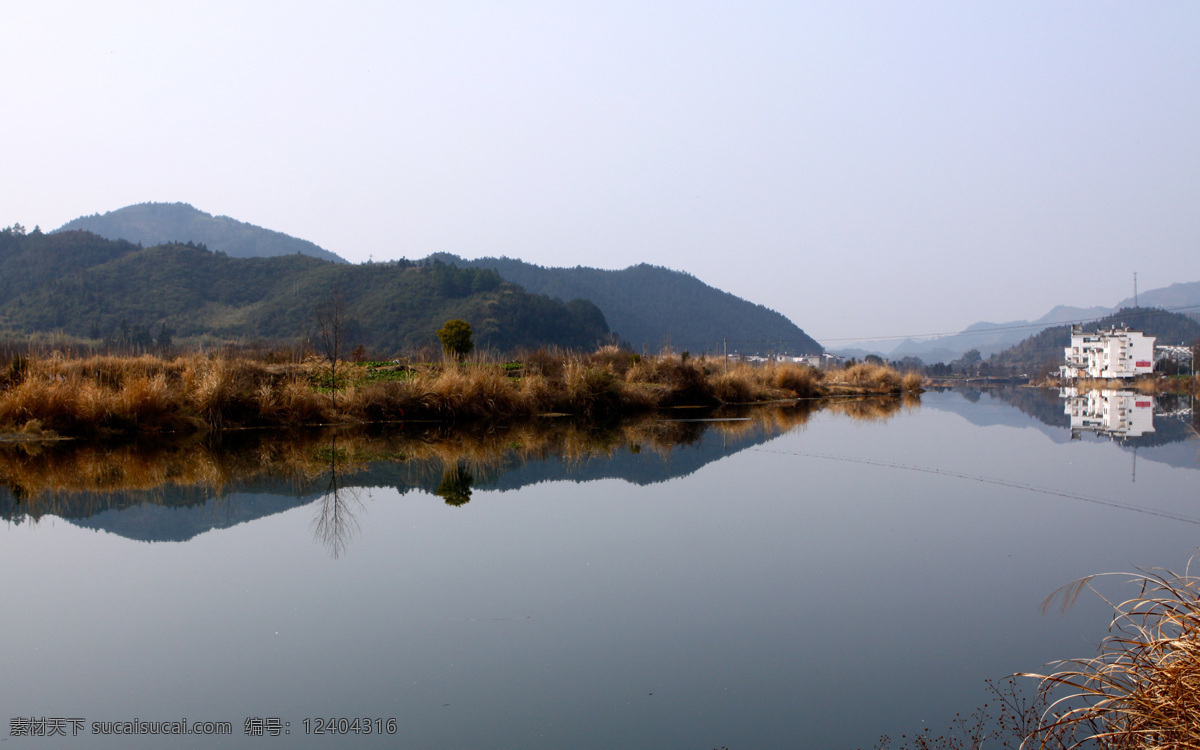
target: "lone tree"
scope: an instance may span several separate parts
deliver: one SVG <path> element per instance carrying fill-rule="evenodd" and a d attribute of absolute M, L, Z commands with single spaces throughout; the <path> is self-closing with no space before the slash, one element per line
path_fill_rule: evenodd
<path fill-rule="evenodd" d="M 330 393 L 332 406 L 336 410 L 337 376 L 337 365 L 344 344 L 345 310 L 339 284 L 335 283 L 332 295 L 316 308 L 315 313 L 321 347 L 329 366 L 331 389 Z"/>
<path fill-rule="evenodd" d="M 462 359 L 473 350 L 472 329 L 469 323 L 460 319 L 454 319 L 446 322 L 442 328 L 436 332 L 446 354 Z"/>

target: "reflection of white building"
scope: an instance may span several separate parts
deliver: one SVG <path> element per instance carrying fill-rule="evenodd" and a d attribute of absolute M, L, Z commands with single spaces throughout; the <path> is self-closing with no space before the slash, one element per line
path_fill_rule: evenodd
<path fill-rule="evenodd" d="M 1128 378 L 1153 372 L 1155 337 L 1125 328 L 1084 333 L 1082 325 L 1073 325 L 1071 343 L 1065 350 L 1066 364 L 1059 368 L 1061 376 L 1067 378 L 1089 377 L 1094 378 Z"/>
<path fill-rule="evenodd" d="M 1082 430 L 1115 437 L 1137 437 L 1153 431 L 1154 398 L 1130 391 L 1108 390 L 1092 390 L 1082 394 L 1071 387 L 1061 391 L 1066 400 L 1065 413 L 1071 417 L 1072 437 L 1078 437 Z"/>

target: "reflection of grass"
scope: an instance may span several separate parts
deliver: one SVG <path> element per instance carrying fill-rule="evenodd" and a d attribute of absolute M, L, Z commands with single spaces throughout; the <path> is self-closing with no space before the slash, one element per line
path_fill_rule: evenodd
<path fill-rule="evenodd" d="M 477 479 L 489 477 L 513 461 L 538 460 L 553 456 L 572 463 L 611 454 L 628 445 L 666 455 L 678 445 L 693 443 L 710 427 L 725 432 L 731 440 L 776 433 L 804 422 L 811 410 L 778 408 L 751 410 L 752 421 L 704 423 L 662 421 L 652 414 L 618 423 L 593 423 L 567 419 L 519 420 L 502 429 L 486 423 L 474 425 L 427 424 L 418 429 L 374 431 L 352 426 L 328 429 L 239 431 L 187 437 L 159 438 L 150 443 L 98 444 L 78 441 L 0 443 L 0 483 L 35 516 L 53 511 L 58 498 L 80 492 L 103 494 L 151 490 L 167 486 L 204 488 L 219 494 L 232 483 L 262 477 L 284 477 L 301 486 L 327 474 L 332 466 L 350 475 L 378 462 L 420 463 L 435 467 L 461 467 Z"/>
<path fill-rule="evenodd" d="M 696 443 L 708 429 L 717 432 L 732 445 L 801 428 L 819 406 L 817 401 L 750 407 L 723 407 L 717 410 L 670 409 L 675 420 L 651 413 L 620 421 L 536 418 L 513 421 L 502 429 L 491 423 L 430 423 L 386 430 L 351 425 L 322 429 L 234 431 L 159 437 L 152 441 L 105 444 L 77 441 L 0 443 L 0 486 L 8 485 L 29 511 L 50 512 L 56 497 L 75 492 L 109 493 L 172 486 L 206 488 L 219 494 L 232 483 L 260 477 L 285 477 L 300 486 L 326 474 L 332 469 L 351 474 L 379 462 L 425 463 L 432 467 L 461 467 L 477 479 L 486 479 L 512 463 L 553 457 L 571 463 L 612 455 L 621 449 L 667 455 L 678 446 Z M 837 399 L 826 406 L 858 418 L 877 419 L 889 417 L 901 408 L 899 400 L 863 400 Z M 697 416 L 707 419 L 738 418 L 726 421 L 696 421 Z"/>
<path fill-rule="evenodd" d="M 386 362 L 341 363 L 335 404 L 328 365 L 315 358 L 299 363 L 237 357 L 190 355 L 169 359 L 152 356 L 30 357 L 8 367 L 0 381 L 0 427 L 12 433 L 36 423 L 44 430 L 67 435 L 182 432 L 248 426 L 292 426 L 321 423 L 380 422 L 406 419 L 501 420 L 547 413 L 565 413 L 603 419 L 675 406 L 753 403 L 814 398 L 827 394 L 916 393 L 921 383 L 884 367 L 862 364 L 826 373 L 796 364 L 754 366 L 671 355 L 643 357 L 609 347 L 588 355 L 559 352 L 538 352 L 518 362 L 495 362 L 479 359 L 464 363 L 403 364 Z"/>
<path fill-rule="evenodd" d="M 903 400 L 892 398 L 880 398 L 856 398 L 832 400 L 827 403 L 825 408 L 860 420 L 868 421 L 883 420 L 895 415 L 903 406 L 908 405 Z"/>
<path fill-rule="evenodd" d="M 1060 662 L 1060 671 L 1040 677 L 1045 695 L 1057 697 L 1064 688 L 1067 694 L 1057 698 L 1034 737 L 1040 747 L 1063 747 L 1065 738 L 1109 748 L 1200 748 L 1200 578 L 1158 570 L 1127 575 L 1139 590 L 1136 596 L 1115 604 L 1110 636 L 1102 643 L 1097 657 Z M 1057 597 L 1066 608 L 1085 589 L 1094 590 L 1091 576 L 1066 587 L 1047 600 L 1048 607 Z"/>

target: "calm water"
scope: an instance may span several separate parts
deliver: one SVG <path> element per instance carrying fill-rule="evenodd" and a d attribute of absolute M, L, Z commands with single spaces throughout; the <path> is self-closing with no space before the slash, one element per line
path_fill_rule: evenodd
<path fill-rule="evenodd" d="M 1154 431 L 1124 441 L 1077 430 L 1055 394 L 925 393 L 919 406 L 817 412 L 744 422 L 682 422 L 588 435 L 487 434 L 470 443 L 444 433 L 405 443 L 383 436 L 280 445 L 177 446 L 157 458 L 146 446 L 6 453 L 0 567 L 4 572 L 0 702 L 10 731 L 15 717 L 82 718 L 81 737 L 6 739 L 15 747 L 162 747 L 165 738 L 91 736 L 92 721 L 229 721 L 231 736 L 173 738 L 170 746 L 594 748 L 866 748 L 880 737 L 944 727 L 986 700 L 984 680 L 1092 653 L 1108 622 L 1102 603 L 1086 598 L 1065 614 L 1038 612 L 1045 596 L 1084 574 L 1149 566 L 1181 568 L 1200 541 L 1200 441 L 1192 440 L 1187 414 L 1154 417 Z M 395 719 L 395 735 L 305 736 L 305 719 Z M 287 737 L 246 736 L 246 719 L 278 719 Z"/>

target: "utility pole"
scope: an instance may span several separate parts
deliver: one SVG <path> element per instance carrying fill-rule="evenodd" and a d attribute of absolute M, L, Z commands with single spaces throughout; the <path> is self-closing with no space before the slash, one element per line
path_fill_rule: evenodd
<path fill-rule="evenodd" d="M 1137 274 L 1136 272 L 1133 273 L 1134 295 L 1135 308 L 1139 306 L 1138 301 L 1137 278 Z"/>
<path fill-rule="evenodd" d="M 727 338 L 723 338 L 723 347 L 724 369 L 724 374 L 727 375 L 728 373 L 728 357 L 727 342 Z"/>

